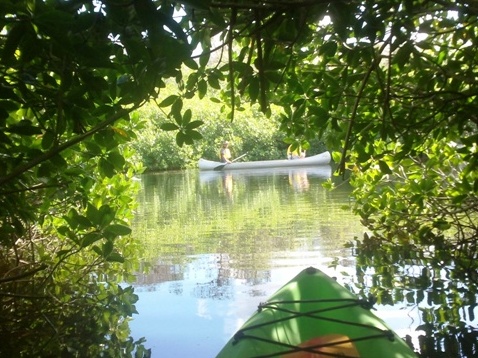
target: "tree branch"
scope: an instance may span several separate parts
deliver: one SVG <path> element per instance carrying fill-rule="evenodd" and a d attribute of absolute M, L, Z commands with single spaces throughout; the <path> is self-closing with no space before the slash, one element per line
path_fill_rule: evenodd
<path fill-rule="evenodd" d="M 0 278 L 0 283 L 4 283 L 8 282 L 17 281 L 23 278 L 34 275 L 36 273 L 47 268 L 47 265 L 44 264 L 39 267 L 30 271 L 25 272 L 21 274 L 15 276 L 11 276 L 6 278 Z"/>
<path fill-rule="evenodd" d="M 0 178 L 0 186 L 5 184 L 32 168 L 43 162 L 47 161 L 68 148 L 79 143 L 94 134 L 110 125 L 119 119 L 127 115 L 138 107 L 137 105 L 129 109 L 121 109 L 109 118 L 90 130 L 73 138 L 62 144 L 36 157 L 29 162 L 19 166 L 6 176 Z"/>

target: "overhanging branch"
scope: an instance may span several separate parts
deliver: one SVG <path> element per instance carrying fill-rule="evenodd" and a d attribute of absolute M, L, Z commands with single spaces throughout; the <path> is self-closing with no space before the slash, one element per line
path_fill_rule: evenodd
<path fill-rule="evenodd" d="M 41 163 L 46 161 L 52 158 L 68 148 L 79 143 L 94 134 L 112 124 L 119 119 L 127 115 L 139 106 L 135 106 L 129 109 L 121 109 L 113 115 L 90 130 L 73 138 L 58 146 L 32 159 L 32 160 L 17 167 L 10 173 L 5 176 L 0 178 L 0 186 L 5 184 Z"/>

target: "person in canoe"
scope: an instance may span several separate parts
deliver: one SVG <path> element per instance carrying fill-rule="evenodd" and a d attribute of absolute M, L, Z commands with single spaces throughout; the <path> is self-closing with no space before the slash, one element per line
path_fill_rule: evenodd
<path fill-rule="evenodd" d="M 229 143 L 228 141 L 224 141 L 221 149 L 220 150 L 220 161 L 223 163 L 231 163 L 231 153 L 228 147 Z"/>
<path fill-rule="evenodd" d="M 289 160 L 294 159 L 300 159 L 305 158 L 306 154 L 306 151 L 304 150 L 299 146 L 294 149 L 292 144 L 288 147 L 287 152 L 287 157 Z"/>

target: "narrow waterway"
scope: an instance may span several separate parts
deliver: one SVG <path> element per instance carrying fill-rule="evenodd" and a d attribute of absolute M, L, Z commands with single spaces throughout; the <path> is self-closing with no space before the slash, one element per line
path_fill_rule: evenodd
<path fill-rule="evenodd" d="M 351 213 L 350 187 L 340 182 L 336 190 L 330 191 L 323 188 L 322 183 L 331 178 L 332 168 L 325 166 L 318 168 L 259 170 L 252 172 L 209 172 L 187 171 L 145 175 L 140 178 L 142 187 L 133 232 L 143 245 L 145 273 L 138 274 L 134 287 L 140 298 L 137 307 L 139 313 L 131 324 L 134 338 L 145 337 L 154 357 L 214 357 L 226 342 L 251 314 L 259 304 L 304 268 L 313 265 L 346 284 L 349 276 L 354 274 L 354 257 L 345 244 L 363 235 L 364 230 L 358 218 Z M 411 334 L 411 326 L 418 323 L 397 308 L 380 307 L 378 312 L 400 336 Z"/>

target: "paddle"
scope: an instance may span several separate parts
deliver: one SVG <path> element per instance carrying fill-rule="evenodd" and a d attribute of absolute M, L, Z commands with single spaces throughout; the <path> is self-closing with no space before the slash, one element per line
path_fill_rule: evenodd
<path fill-rule="evenodd" d="M 218 166 L 213 169 L 215 171 L 219 171 L 223 169 L 226 165 L 230 164 L 230 163 L 226 163 L 222 165 L 220 165 Z M 246 153 L 238 157 L 231 161 L 231 163 L 237 161 L 239 159 L 243 157 L 248 153 L 246 151 Z"/>

